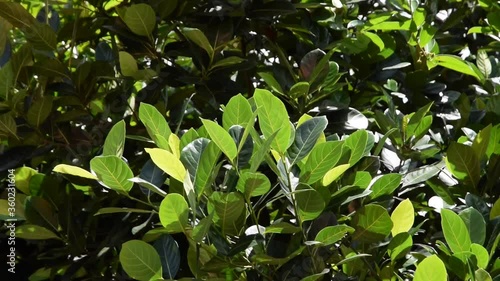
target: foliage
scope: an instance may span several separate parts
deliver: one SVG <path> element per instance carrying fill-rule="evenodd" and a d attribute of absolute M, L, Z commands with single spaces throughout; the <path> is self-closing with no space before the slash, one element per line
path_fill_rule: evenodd
<path fill-rule="evenodd" d="M 497 249 L 500 239 L 500 151 L 499 92 L 500 2 L 486 1 L 301 1 L 219 0 L 129 1 L 99 0 L 37 3 L 0 0 L 0 171 L 7 184 L 11 173 L 15 176 L 17 274 L 27 274 L 25 280 L 159 280 L 164 279 L 241 280 L 499 280 L 500 262 Z M 12 204 L 7 187 L 0 198 L 0 219 L 9 220 Z"/>

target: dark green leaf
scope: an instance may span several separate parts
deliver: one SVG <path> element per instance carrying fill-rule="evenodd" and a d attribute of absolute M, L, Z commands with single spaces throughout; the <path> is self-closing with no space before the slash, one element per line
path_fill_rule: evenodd
<path fill-rule="evenodd" d="M 306 121 L 299 126 L 296 131 L 294 141 L 288 150 L 288 155 L 290 159 L 290 165 L 297 163 L 311 152 L 318 139 L 323 132 L 327 125 L 328 121 L 325 116 L 320 117 L 315 117 Z"/>

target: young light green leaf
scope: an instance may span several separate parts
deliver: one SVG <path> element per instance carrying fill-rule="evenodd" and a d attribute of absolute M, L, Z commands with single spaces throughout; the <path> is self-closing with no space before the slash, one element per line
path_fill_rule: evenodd
<path fill-rule="evenodd" d="M 392 233 L 393 237 L 400 233 L 405 233 L 410 230 L 413 225 L 415 216 L 414 214 L 414 210 L 411 200 L 407 199 L 399 203 L 397 207 L 396 207 L 391 215 L 391 219 L 393 223 Z"/>
<path fill-rule="evenodd" d="M 236 235 L 240 230 L 244 222 L 241 218 L 245 211 L 245 202 L 243 197 L 240 193 L 234 192 L 227 193 L 215 191 L 211 196 L 207 207 L 209 213 L 213 214 L 213 222 L 220 227 L 224 234 L 229 234 Z"/>
<path fill-rule="evenodd" d="M 152 7 L 144 3 L 134 4 L 127 8 L 123 16 L 123 20 L 127 26 L 133 32 L 138 35 L 147 37 L 150 36 L 155 27 L 156 23 L 156 17 L 155 12 Z"/>
<path fill-rule="evenodd" d="M 220 149 L 229 159 L 232 163 L 238 154 L 236 145 L 234 141 L 226 130 L 219 125 L 213 121 L 205 119 L 201 119 L 202 122 L 210 137 Z"/>
<path fill-rule="evenodd" d="M 490 132 L 490 138 L 486 152 L 487 157 L 489 158 L 494 154 L 500 154 L 500 124 L 498 124 L 492 128 Z"/>
<path fill-rule="evenodd" d="M 466 226 L 462 219 L 456 214 L 452 211 L 447 209 L 441 209 L 441 224 L 443 231 L 444 236 L 447 243 L 450 248 L 454 253 L 458 253 L 466 251 L 470 251 L 469 250 L 471 243 L 470 236 Z"/>
<path fill-rule="evenodd" d="M 159 215 L 161 223 L 169 233 L 176 233 L 183 232 L 188 223 L 189 209 L 188 204 L 183 196 L 179 194 L 175 193 L 170 193 L 163 199 L 160 205 Z"/>
<path fill-rule="evenodd" d="M 478 133 L 474 139 L 472 144 L 471 146 L 474 151 L 478 157 L 479 160 L 483 159 L 486 155 L 487 149 L 490 141 L 490 137 L 492 129 L 492 127 L 490 123 L 489 125 L 484 128 L 480 131 Z"/>
<path fill-rule="evenodd" d="M 300 97 L 304 97 L 308 95 L 309 93 L 310 84 L 307 82 L 303 81 L 297 83 L 290 88 L 289 93 L 290 98 L 295 99 L 299 98 Z"/>
<path fill-rule="evenodd" d="M 146 151 L 150 156 L 156 166 L 157 166 L 162 170 L 173 178 L 183 183 L 186 172 L 186 170 L 181 161 L 177 158 L 170 152 L 166 150 L 158 148 L 145 148 Z"/>
<path fill-rule="evenodd" d="M 437 281 L 448 281 L 448 276 L 446 270 L 445 264 L 443 262 L 439 257 L 435 255 L 431 255 L 418 264 L 414 277 L 413 281 L 430 281 L 428 280 Z"/>
<path fill-rule="evenodd" d="M 447 167 L 456 178 L 464 181 L 472 186 L 474 190 L 477 189 L 477 184 L 479 180 L 480 176 L 480 165 L 478 157 L 473 149 L 469 146 L 454 142 L 452 142 L 448 148 L 446 159 L 445 157 Z"/>
<path fill-rule="evenodd" d="M 371 243 L 383 240 L 390 234 L 393 227 L 392 221 L 386 209 L 379 205 L 369 204 L 364 206 L 356 212 L 354 217 L 352 226 L 356 229 L 353 235 L 353 239 Z"/>
<path fill-rule="evenodd" d="M 120 158 L 116 156 L 111 155 L 109 156 L 102 156 L 94 157 L 90 162 L 90 166 L 92 170 L 96 173 L 99 180 L 107 187 L 120 193 L 126 194 L 130 191 L 134 184 L 128 180 L 134 177 L 133 173 L 127 164 Z"/>
<path fill-rule="evenodd" d="M 474 276 L 475 274 L 475 280 L 488 281 L 493 281 L 493 280 L 490 274 L 485 270 L 481 268 L 480 268 L 476 270 Z"/>
<path fill-rule="evenodd" d="M 290 159 L 290 165 L 292 166 L 297 163 L 307 155 L 311 152 L 318 139 L 323 132 L 327 125 L 328 121 L 324 115 L 320 117 L 315 117 L 306 121 L 300 125 L 297 129 L 295 133 L 295 137 L 294 141 L 288 150 L 288 155 Z"/>
<path fill-rule="evenodd" d="M 53 168 L 53 172 L 56 172 L 69 175 L 76 176 L 89 179 L 95 180 L 99 179 L 96 176 L 84 169 L 76 166 L 68 165 L 64 164 L 60 164 Z"/>
<path fill-rule="evenodd" d="M 324 176 L 326 172 L 333 168 L 340 158 L 342 154 L 342 147 L 344 143 L 343 141 L 329 141 L 327 142 L 321 143 L 314 146 L 309 155 L 305 164 L 302 168 L 301 175 L 301 180 L 309 184 L 313 184 L 319 180 Z"/>
<path fill-rule="evenodd" d="M 329 226 L 324 228 L 319 232 L 318 233 L 315 238 L 315 241 L 321 242 L 322 244 L 326 246 L 330 245 L 339 241 L 348 233 L 353 233 L 355 229 L 346 225 L 336 225 L 334 226 Z"/>
<path fill-rule="evenodd" d="M 185 28 L 181 31 L 187 39 L 200 47 L 205 50 L 210 57 L 212 57 L 214 52 L 213 48 L 206 37 L 203 32 L 196 28 Z"/>
<path fill-rule="evenodd" d="M 416 112 L 412 115 L 406 127 L 405 134 L 405 140 L 409 140 L 411 138 L 415 136 L 416 140 L 418 140 L 415 133 L 417 129 L 420 125 L 422 123 L 423 119 L 425 116 L 429 111 L 433 104 L 433 101 L 425 106 L 422 107 Z"/>
<path fill-rule="evenodd" d="M 153 106 L 145 103 L 141 103 L 139 109 L 139 118 L 146 127 L 149 135 L 157 145 L 161 148 L 169 150 L 169 147 L 165 147 L 165 143 L 169 144 L 167 143 L 171 132 L 170 128 L 164 116 Z M 165 141 L 157 136 L 158 135 L 162 136 L 166 141 Z"/>
<path fill-rule="evenodd" d="M 364 156 L 368 155 L 370 151 L 374 144 L 374 139 L 373 135 L 369 134 L 364 130 L 358 130 L 349 136 L 345 141 L 345 146 L 351 149 L 351 155 L 349 161 L 351 168 L 355 164 Z"/>
<path fill-rule="evenodd" d="M 120 157 L 122 156 L 125 144 L 126 131 L 125 121 L 121 120 L 114 125 L 106 137 L 105 142 L 103 148 L 103 156 L 114 155 Z"/>
<path fill-rule="evenodd" d="M 481 213 L 472 207 L 469 207 L 459 213 L 460 218 L 463 220 L 469 232 L 470 236 L 471 242 L 483 245 L 486 237 L 486 223 Z"/>
<path fill-rule="evenodd" d="M 248 123 L 253 115 L 252 109 L 247 99 L 240 94 L 232 97 L 227 104 L 224 110 L 223 117 L 223 127 L 227 130 L 234 125 L 240 125 L 244 128 Z"/>
<path fill-rule="evenodd" d="M 295 198 L 298 210 L 299 215 L 302 221 L 307 221 L 312 220 L 319 216 L 325 207 L 325 202 L 322 196 L 319 192 L 307 185 L 300 183 L 296 189 Z"/>
<path fill-rule="evenodd" d="M 140 281 L 147 281 L 161 279 L 162 275 L 162 267 L 159 255 L 153 246 L 141 240 L 130 240 L 122 244 L 122 245 L 119 257 L 120 262 L 123 268 L 128 275 L 133 278 Z"/>
<path fill-rule="evenodd" d="M 500 199 L 497 199 L 493 205 L 490 212 L 490 217 L 489 215 L 490 220 L 492 220 L 499 216 L 500 216 Z"/>
<path fill-rule="evenodd" d="M 284 104 L 280 100 L 267 90 L 256 89 L 254 95 L 255 103 L 259 108 L 258 115 L 260 127 L 263 134 L 266 139 L 270 137 L 273 133 L 277 132 L 276 136 L 270 147 L 282 154 L 285 153 L 290 144 L 291 128 L 289 124 L 289 118 Z"/>
<path fill-rule="evenodd" d="M 350 168 L 350 165 L 348 164 L 341 164 L 329 170 L 324 176 L 322 180 L 322 184 L 323 186 L 327 186 L 338 179 L 342 174 Z"/>
<path fill-rule="evenodd" d="M 136 61 L 134 57 L 130 54 L 124 51 L 120 51 L 119 54 L 119 62 L 121 73 L 125 76 L 134 76 L 138 71 L 138 66 Z"/>
<path fill-rule="evenodd" d="M 372 192 L 369 196 L 370 199 L 373 200 L 381 196 L 386 195 L 392 195 L 393 192 L 397 189 L 400 184 L 402 179 L 402 174 L 391 173 L 390 174 L 386 174 L 377 179 L 371 187 Z"/>
<path fill-rule="evenodd" d="M 480 268 L 486 269 L 487 266 L 490 259 L 488 251 L 482 246 L 480 244 L 472 243 L 470 248 L 470 252 L 472 252 L 476 258 L 477 260 L 477 266 Z"/>

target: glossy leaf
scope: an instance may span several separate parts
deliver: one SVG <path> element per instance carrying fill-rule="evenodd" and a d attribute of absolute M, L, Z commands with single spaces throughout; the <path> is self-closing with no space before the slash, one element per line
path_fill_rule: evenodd
<path fill-rule="evenodd" d="M 283 103 L 276 97 L 266 90 L 257 89 L 254 94 L 255 103 L 259 108 L 258 115 L 260 127 L 265 138 L 269 138 L 273 133 L 277 132 L 276 136 L 271 144 L 271 147 L 280 153 L 284 154 L 290 145 L 290 138 L 291 130 L 289 123 L 288 113 Z"/>
<path fill-rule="evenodd" d="M 223 126 L 227 131 L 232 125 L 239 125 L 243 127 L 249 122 L 253 115 L 252 109 L 247 99 L 240 94 L 238 94 L 230 99 L 226 106 L 224 111 L 222 120 Z"/>
<path fill-rule="evenodd" d="M 431 255 L 418 264 L 414 277 L 413 281 L 427 281 L 431 280 L 436 281 L 448 281 L 448 276 L 445 265 L 439 257 L 435 255 Z"/>
<path fill-rule="evenodd" d="M 133 32 L 138 35 L 145 36 L 149 36 L 152 32 L 155 27 L 156 23 L 156 17 L 155 12 L 152 7 L 147 4 L 141 3 L 139 4 L 134 4 L 127 8 L 123 17 L 123 20 L 127 26 Z"/>
<path fill-rule="evenodd" d="M 471 242 L 483 245 L 486 237 L 486 224 L 484 219 L 480 212 L 473 208 L 470 207 L 458 213 L 460 217 L 464 222 L 470 235 Z"/>
<path fill-rule="evenodd" d="M 155 165 L 157 166 L 166 173 L 178 181 L 183 182 L 186 172 L 186 170 L 181 161 L 177 158 L 170 152 L 166 150 L 158 148 L 145 148 L 146 151 L 150 156 Z"/>
<path fill-rule="evenodd" d="M 477 184 L 479 180 L 480 174 L 480 169 L 478 157 L 477 155 L 471 147 L 458 143 L 454 142 L 449 145 L 447 152 L 446 161 L 446 166 L 457 179 L 465 181 L 471 185 L 473 189 L 477 189 Z"/>
<path fill-rule="evenodd" d="M 469 233 L 465 224 L 458 214 L 456 214 L 452 211 L 445 209 L 441 209 L 441 224 L 443 231 L 444 236 L 448 245 L 453 252 L 454 253 L 458 253 L 470 250 L 471 241 Z"/>
<path fill-rule="evenodd" d="M 478 133 L 474 139 L 472 143 L 471 147 L 474 151 L 476 153 L 477 157 L 479 160 L 483 159 L 486 155 L 487 149 L 489 145 L 491 131 L 492 127 L 491 124 L 490 124 L 480 131 Z"/>
<path fill-rule="evenodd" d="M 392 221 L 386 209 L 379 205 L 368 204 L 363 207 L 357 211 L 354 217 L 352 225 L 355 229 L 353 236 L 353 240 L 359 240 L 363 242 L 374 242 L 381 241 L 390 234 L 393 227 Z"/>
<path fill-rule="evenodd" d="M 355 164 L 364 156 L 368 155 L 370 151 L 374 144 L 374 140 L 373 136 L 369 134 L 364 130 L 358 130 L 349 136 L 345 141 L 345 146 L 351 149 L 351 155 L 349 161 L 351 168 Z"/>
<path fill-rule="evenodd" d="M 341 164 L 331 169 L 325 174 L 323 178 L 322 183 L 323 186 L 327 186 L 329 185 L 338 179 L 343 173 L 349 169 L 350 165 L 348 164 Z"/>
<path fill-rule="evenodd" d="M 333 226 L 329 226 L 322 229 L 316 236 L 315 241 L 316 241 L 320 242 L 326 246 L 326 245 L 330 245 L 339 241 L 348 233 L 353 233 L 354 229 L 353 228 L 346 225 L 337 225 Z"/>
<path fill-rule="evenodd" d="M 388 250 L 387 251 L 390 257 L 392 262 L 396 261 L 396 260 L 401 258 L 408 253 L 413 245 L 413 240 L 412 238 L 408 232 L 402 232 L 395 235 L 394 236 L 388 246 Z"/>
<path fill-rule="evenodd" d="M 411 200 L 407 199 L 399 203 L 397 207 L 396 207 L 391 215 L 391 219 L 393 223 L 392 233 L 393 237 L 400 233 L 403 233 L 409 231 L 413 225 L 415 216 L 414 214 L 414 210 Z"/>
<path fill-rule="evenodd" d="M 213 121 L 205 119 L 201 119 L 201 120 L 211 139 L 211 140 L 215 142 L 219 148 L 229 159 L 232 163 L 234 161 L 237 155 L 237 149 L 236 145 L 234 141 L 226 130 L 219 125 Z"/>
<path fill-rule="evenodd" d="M 320 117 L 315 117 L 304 122 L 296 129 L 294 141 L 288 150 L 288 155 L 290 159 L 290 165 L 293 165 L 302 159 L 310 153 L 317 141 L 321 134 L 325 129 L 328 123 L 328 121 L 325 116 Z"/>
<path fill-rule="evenodd" d="M 188 224 L 189 209 L 188 204 L 182 195 L 174 193 L 170 193 L 162 201 L 160 206 L 159 215 L 161 223 L 168 233 L 176 233 L 183 232 Z"/>
<path fill-rule="evenodd" d="M 119 259 L 122 266 L 126 273 L 131 277 L 137 280 L 144 281 L 148 281 L 154 279 L 161 278 L 162 274 L 162 267 L 159 255 L 158 254 L 154 247 L 147 243 L 140 240 L 130 240 L 122 244 Z"/>
<path fill-rule="evenodd" d="M 160 135 L 167 140 L 170 136 L 171 132 L 170 128 L 164 116 L 153 106 L 145 103 L 141 103 L 139 109 L 139 118 L 146 127 L 149 135 L 155 142 L 159 147 L 165 149 L 170 149 L 164 146 L 160 146 L 161 142 L 158 141 L 158 137 L 155 135 Z"/>
<path fill-rule="evenodd" d="M 220 227 L 225 234 L 237 234 L 243 225 L 240 220 L 240 216 L 245 212 L 245 202 L 243 196 L 236 192 L 225 193 L 221 192 L 214 192 L 210 197 L 208 205 L 208 212 L 213 214 L 213 222 Z"/>
<path fill-rule="evenodd" d="M 236 188 L 245 195 L 246 199 L 247 198 L 258 196 L 266 194 L 271 188 L 271 184 L 268 178 L 264 174 L 257 172 L 253 173 L 248 171 L 243 171 L 240 176 L 238 180 Z"/>
<path fill-rule="evenodd" d="M 94 180 L 97 180 L 97 177 L 91 173 L 84 169 L 76 166 L 68 165 L 64 164 L 60 164 L 55 167 L 54 166 L 53 172 L 54 172 L 71 175 Z"/>
<path fill-rule="evenodd" d="M 111 156 L 102 156 L 94 157 L 90 162 L 90 166 L 92 170 L 96 173 L 99 180 L 107 187 L 120 193 L 126 194 L 130 191 L 134 184 L 128 180 L 134 177 L 133 173 L 129 167 L 122 159 L 115 156 L 109 155 Z"/>
<path fill-rule="evenodd" d="M 437 64 L 441 66 L 461 73 L 475 77 L 477 80 L 482 81 L 484 80 L 484 76 L 480 72 L 475 70 L 476 66 L 469 63 L 463 60 L 459 57 L 452 55 L 445 54 L 435 55 L 434 60 Z"/>
<path fill-rule="evenodd" d="M 213 56 L 213 52 L 214 52 L 213 48 L 206 37 L 203 32 L 196 28 L 185 28 L 181 31 L 187 39 L 200 47 L 205 50 L 210 57 Z"/>
<path fill-rule="evenodd" d="M 325 173 L 331 169 L 336 165 L 342 154 L 342 150 L 343 142 L 339 141 L 328 141 L 330 142 L 321 143 L 314 146 L 309 155 L 305 164 L 302 168 L 301 179 L 305 180 L 308 184 L 312 184 L 316 182 L 322 178 L 325 174 Z"/>
<path fill-rule="evenodd" d="M 312 220 L 319 216 L 323 210 L 325 206 L 325 202 L 323 198 L 319 192 L 307 185 L 303 184 L 299 184 L 299 185 L 296 189 L 295 198 L 300 217 L 303 221 L 307 221 Z"/>
<path fill-rule="evenodd" d="M 109 155 L 113 155 L 121 157 L 123 153 L 125 144 L 125 133 L 126 135 L 125 121 L 121 120 L 113 126 L 106 137 L 105 142 L 103 147 L 103 151 L 102 155 L 105 156 Z"/>
<path fill-rule="evenodd" d="M 174 279 L 180 267 L 180 263 L 181 257 L 179 247 L 177 243 L 172 236 L 167 234 L 168 235 L 163 235 L 158 239 L 155 242 L 153 246 L 155 248 L 159 255 L 162 267 L 163 278 L 170 279 Z"/>
<path fill-rule="evenodd" d="M 401 182 L 402 176 L 403 175 L 393 173 L 384 175 L 377 179 L 371 187 L 372 192 L 369 197 L 372 200 L 384 195 L 392 195 L 392 194 L 399 186 Z"/>

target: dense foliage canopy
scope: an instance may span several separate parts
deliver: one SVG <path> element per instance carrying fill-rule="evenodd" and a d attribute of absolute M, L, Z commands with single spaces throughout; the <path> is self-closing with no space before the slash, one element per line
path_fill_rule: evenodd
<path fill-rule="evenodd" d="M 15 274 L 6 270 L 0 274 L 10 280 L 295 280 L 474 280 L 500 280 L 500 61 L 500 1 L 388 0 L 134 0 L 12 1 L 0 0 L 0 178 L 6 184 L 0 188 L 1 252 L 10 253 L 13 246 Z"/>

